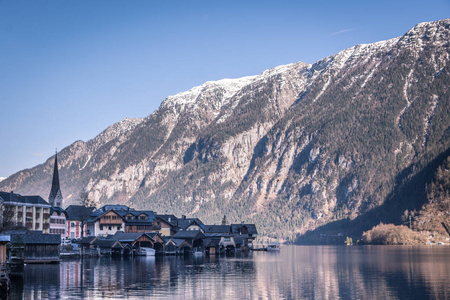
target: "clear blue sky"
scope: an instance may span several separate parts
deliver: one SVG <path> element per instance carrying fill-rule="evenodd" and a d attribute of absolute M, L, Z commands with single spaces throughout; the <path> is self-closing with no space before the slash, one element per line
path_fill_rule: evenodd
<path fill-rule="evenodd" d="M 311 63 L 357 44 L 374 42 L 400 36 L 417 23 L 450 17 L 450 0 L 404 1 L 216 1 L 150 1 L 16 0 L 0 0 L 0 98 L 1 104 L 0 135 L 0 177 L 5 177 L 25 168 L 32 168 L 54 154 L 55 148 L 62 149 L 77 140 L 90 140 L 110 125 L 126 117 L 133 118 L 146 116 L 152 113 L 166 97 L 189 89 L 206 81 L 259 74 L 266 69 L 279 65 L 301 61 Z"/>

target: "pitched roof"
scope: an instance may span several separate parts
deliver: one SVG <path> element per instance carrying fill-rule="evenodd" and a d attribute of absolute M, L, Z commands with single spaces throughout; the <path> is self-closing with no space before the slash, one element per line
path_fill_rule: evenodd
<path fill-rule="evenodd" d="M 120 214 L 117 213 L 117 211 L 111 209 L 107 211 L 99 210 L 93 211 L 90 215 L 86 222 L 89 223 L 95 222 L 96 221 L 102 217 L 102 216 L 111 211 L 118 215 L 120 217 L 123 218 Z"/>
<path fill-rule="evenodd" d="M 91 213 L 87 222 L 94 222 L 102 216 L 108 212 L 112 211 L 118 215 L 129 225 L 133 222 L 132 226 L 133 225 L 152 225 L 154 221 L 155 217 L 155 213 L 152 211 L 137 210 L 131 209 L 124 205 L 106 205 L 101 208 L 93 211 Z M 148 218 L 147 220 L 140 220 L 138 217 L 143 214 L 147 214 Z M 136 218 L 132 220 L 126 220 L 126 216 L 130 214 Z"/>
<path fill-rule="evenodd" d="M 257 231 L 255 224 L 246 224 L 243 223 L 239 224 L 231 224 L 232 233 L 235 234 L 258 234 Z"/>
<path fill-rule="evenodd" d="M 21 244 L 21 243 L 26 244 L 60 244 L 61 242 L 61 235 L 59 234 L 44 234 L 41 232 L 29 232 L 25 234 L 11 234 L 11 242 Z"/>
<path fill-rule="evenodd" d="M 137 210 L 123 211 L 124 210 L 117 211 L 113 210 L 117 213 L 126 221 L 126 223 L 132 222 L 136 222 L 136 225 L 144 225 L 142 224 L 137 224 L 140 223 L 151 223 L 150 225 L 154 222 L 155 218 L 155 213 L 152 211 Z M 148 220 L 143 220 L 139 219 L 140 214 L 141 215 L 144 214 L 148 216 Z M 126 217 L 129 215 L 135 216 L 133 220 L 128 220 Z"/>
<path fill-rule="evenodd" d="M 175 215 L 167 214 L 157 214 L 156 217 L 157 218 L 159 217 L 160 218 L 173 226 L 177 226 L 178 224 L 178 219 Z"/>
<path fill-rule="evenodd" d="M 60 207 L 54 207 L 52 206 L 50 210 L 50 215 L 54 214 L 53 213 L 53 212 L 57 212 L 58 215 L 64 214 L 66 217 L 67 219 L 67 212 L 63 209 Z"/>
<path fill-rule="evenodd" d="M 186 231 L 180 231 L 176 233 L 173 237 L 174 238 L 186 239 L 190 239 L 205 238 L 205 236 L 201 231 L 197 230 L 188 230 Z"/>
<path fill-rule="evenodd" d="M 5 206 L 6 205 L 8 205 L 8 202 L 12 202 L 24 204 L 39 205 L 46 206 L 50 207 L 50 204 L 41 197 L 39 196 L 34 195 L 30 196 L 23 196 L 19 194 L 4 192 L 0 192 L 0 197 L 3 198 Z"/>
<path fill-rule="evenodd" d="M 229 225 L 204 225 L 205 234 L 206 233 L 231 233 L 231 226 Z"/>
<path fill-rule="evenodd" d="M 218 238 L 220 239 L 222 237 L 230 237 L 234 236 L 232 234 L 224 233 L 205 233 L 205 236 L 208 238 Z"/>
<path fill-rule="evenodd" d="M 99 238 L 95 236 L 89 236 L 87 237 L 83 237 L 79 242 L 79 244 L 91 244 L 97 239 Z"/>
<path fill-rule="evenodd" d="M 117 212 L 120 211 L 133 211 L 128 206 L 124 205 L 120 205 L 116 204 L 112 205 L 111 204 L 107 204 L 97 210 L 97 211 L 101 211 L 106 212 L 110 210 L 113 210 Z"/>
<path fill-rule="evenodd" d="M 182 217 L 184 218 L 178 219 L 178 228 L 179 226 L 182 230 L 186 230 L 190 225 L 195 224 L 197 225 L 204 230 L 204 225 L 200 219 L 196 218 L 188 218 Z"/>
<path fill-rule="evenodd" d="M 114 240 L 102 239 L 98 239 L 92 244 L 101 248 L 123 248 L 123 245 L 119 242 L 121 241 Z"/>
<path fill-rule="evenodd" d="M 86 220 L 88 219 L 90 214 L 92 213 L 95 208 L 93 207 L 86 207 L 82 205 L 71 205 L 66 208 L 67 218 L 69 220 L 80 220 L 78 221 Z"/>
<path fill-rule="evenodd" d="M 167 240 L 166 244 L 172 241 L 177 247 L 179 247 L 184 243 L 188 244 L 191 248 L 192 247 L 189 242 L 188 242 L 184 239 L 171 238 Z"/>
<path fill-rule="evenodd" d="M 154 239 L 145 233 L 125 233 L 121 231 L 117 231 L 114 235 L 111 235 L 107 237 L 107 239 L 112 240 L 118 240 L 118 241 L 126 243 L 127 242 L 133 242 L 140 238 L 143 235 L 145 235 L 149 237 L 149 238 L 153 240 Z"/>

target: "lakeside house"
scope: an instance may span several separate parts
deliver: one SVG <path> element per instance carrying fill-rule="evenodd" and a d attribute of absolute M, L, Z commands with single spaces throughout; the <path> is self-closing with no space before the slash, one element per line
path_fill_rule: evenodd
<path fill-rule="evenodd" d="M 151 248 L 155 249 L 155 239 L 151 237 L 148 233 L 134 233 L 116 232 L 115 234 L 106 238 L 107 240 L 120 242 L 124 247 L 129 247 L 124 250 L 129 250 L 132 252 L 128 253 L 127 252 L 124 254 L 131 254 L 135 255 L 140 253 L 142 248 Z"/>
<path fill-rule="evenodd" d="M 62 239 L 67 237 L 66 222 L 67 218 L 67 214 L 65 210 L 64 210 L 60 207 L 52 207 L 50 208 L 49 229 L 49 233 L 52 234 L 60 234 Z"/>
<path fill-rule="evenodd" d="M 100 209 L 93 212 L 90 217 L 87 221 L 87 236 L 103 236 L 112 235 L 119 231 L 123 230 L 124 226 L 124 219 L 118 211 L 128 209 L 128 207 L 120 205 L 106 205 Z"/>
<path fill-rule="evenodd" d="M 203 222 L 200 219 L 196 218 L 187 218 L 184 214 L 181 219 L 178 219 L 178 229 L 181 231 L 197 230 L 203 232 L 205 231 Z"/>
<path fill-rule="evenodd" d="M 99 237 L 95 236 L 86 236 L 88 237 L 83 237 L 78 243 L 81 250 L 81 255 L 84 256 L 95 256 L 99 255 L 99 253 L 95 244 L 94 245 L 95 241 L 99 239 Z"/>
<path fill-rule="evenodd" d="M 99 239 L 96 239 L 92 245 L 96 246 L 100 255 L 113 256 L 120 256 L 124 254 L 124 249 L 131 251 L 129 247 L 123 247 L 125 246 L 118 241 L 116 240 Z"/>
<path fill-rule="evenodd" d="M 67 237 L 71 239 L 79 239 L 85 237 L 87 230 L 87 226 L 86 222 L 89 218 L 91 213 L 95 210 L 95 207 L 88 207 L 80 205 L 69 205 L 65 210 L 67 214 Z"/>
<path fill-rule="evenodd" d="M 128 209 L 126 212 L 122 210 L 117 212 L 123 217 L 125 221 L 125 232 L 129 233 L 148 232 L 153 231 L 158 228 L 154 228 L 155 215 L 153 211 L 140 211 L 132 210 Z"/>
<path fill-rule="evenodd" d="M 178 230 L 178 219 L 176 216 L 172 215 L 156 215 L 156 217 L 154 221 L 154 228 L 157 228 L 157 230 L 161 235 L 162 236 L 173 236 Z"/>
<path fill-rule="evenodd" d="M 205 239 L 206 237 L 201 230 L 186 230 L 184 231 L 180 231 L 176 233 L 173 237 L 173 238 L 178 239 L 182 239 L 184 240 L 191 245 L 192 245 L 192 251 L 197 251 L 204 252 L 205 250 Z"/>
<path fill-rule="evenodd" d="M 19 231 L 10 233 L 10 240 L 11 244 L 18 245 L 23 247 L 23 258 L 25 263 L 58 263 L 60 260 L 60 252 L 61 238 L 59 234 L 45 234 L 40 231 Z"/>
<path fill-rule="evenodd" d="M 252 249 L 253 247 L 253 242 L 256 238 L 258 234 L 255 224 L 243 223 L 243 222 L 240 224 L 231 224 L 231 233 L 235 236 L 239 236 L 243 241 L 242 247 L 246 249 Z"/>
<path fill-rule="evenodd" d="M 12 192 L 4 192 L 0 191 L 0 196 L 3 200 L 3 207 L 4 207 L 2 216 L 3 224 L 7 226 L 16 226 L 26 228 L 30 230 L 40 230 L 45 233 L 49 233 L 50 224 L 49 221 L 51 205 L 41 197 L 35 195 L 25 196 Z"/>
<path fill-rule="evenodd" d="M 164 254 L 169 255 L 184 255 L 192 252 L 192 245 L 188 243 L 185 239 L 171 238 L 167 238 L 165 244 L 164 250 Z"/>

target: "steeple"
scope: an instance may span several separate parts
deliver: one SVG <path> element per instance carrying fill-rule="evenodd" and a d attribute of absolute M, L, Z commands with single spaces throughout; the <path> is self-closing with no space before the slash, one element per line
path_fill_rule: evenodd
<path fill-rule="evenodd" d="M 60 186 L 58 169 L 57 158 L 57 151 L 55 155 L 54 169 L 52 183 L 52 185 L 49 197 L 49 204 L 55 207 L 61 207 L 63 198 L 61 192 Z"/>

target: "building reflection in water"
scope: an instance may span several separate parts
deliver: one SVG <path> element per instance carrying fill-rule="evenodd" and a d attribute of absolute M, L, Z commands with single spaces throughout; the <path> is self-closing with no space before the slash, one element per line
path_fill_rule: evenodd
<path fill-rule="evenodd" d="M 79 299 L 125 298 L 134 299 L 145 297 L 180 299 L 279 299 L 305 298 L 309 299 L 340 298 L 348 299 L 411 298 L 427 298 L 450 299 L 450 293 L 447 280 L 450 276 L 450 247 L 435 247 L 341 246 L 283 246 L 281 253 L 256 252 L 228 257 L 220 256 L 180 256 L 121 258 L 103 258 L 62 261 L 60 265 L 26 265 L 23 281 L 14 281 L 11 299 L 56 299 L 60 298 Z"/>

